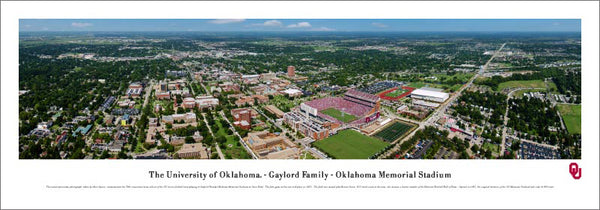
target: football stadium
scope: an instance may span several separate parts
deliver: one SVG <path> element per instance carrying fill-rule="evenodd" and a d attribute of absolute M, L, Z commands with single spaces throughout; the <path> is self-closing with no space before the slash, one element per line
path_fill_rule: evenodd
<path fill-rule="evenodd" d="M 359 129 L 372 123 L 380 117 L 379 109 L 380 107 L 380 100 L 378 96 L 352 89 L 346 92 L 343 97 L 328 97 L 305 102 L 284 115 L 284 122 L 292 127 L 295 131 L 303 133 L 306 136 L 318 140 L 326 138 L 332 130 L 341 127 L 354 127 Z"/>
<path fill-rule="evenodd" d="M 348 123 L 351 119 L 353 124 L 367 123 L 376 119 L 379 117 L 379 99 L 377 96 L 356 90 L 350 90 L 345 93 L 343 97 L 331 97 L 313 100 L 301 104 L 300 108 L 303 112 L 342 124 Z M 352 117 L 345 117 L 347 116 L 354 116 Z"/>

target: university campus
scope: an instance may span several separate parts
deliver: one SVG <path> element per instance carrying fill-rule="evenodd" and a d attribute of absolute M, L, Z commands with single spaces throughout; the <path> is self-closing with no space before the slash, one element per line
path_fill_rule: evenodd
<path fill-rule="evenodd" d="M 20 21 L 19 58 L 19 153 L 21 159 L 399 159 L 581 159 L 581 41 L 578 20 L 487 20 L 484 24 L 462 20 L 441 20 L 429 21 L 393 19 L 389 20 L 242 20 L 173 20 L 196 30 L 153 30 L 162 22 L 154 20 L 64 20 L 44 21 L 29 19 Z M 422 31 L 415 23 L 427 24 L 431 27 L 471 24 L 471 31 Z M 494 30 L 522 24 L 536 31 Z M 116 31 L 108 25 L 115 25 L 140 31 Z M 47 31 L 41 27 L 57 29 Z"/>

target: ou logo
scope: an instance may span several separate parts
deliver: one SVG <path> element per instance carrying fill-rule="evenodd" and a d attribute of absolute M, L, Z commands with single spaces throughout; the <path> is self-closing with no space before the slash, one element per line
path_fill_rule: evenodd
<path fill-rule="evenodd" d="M 577 163 L 571 163 L 569 166 L 569 172 L 572 176 L 573 178 L 577 180 L 581 178 L 581 173 L 582 169 L 580 168 L 579 167 Z"/>

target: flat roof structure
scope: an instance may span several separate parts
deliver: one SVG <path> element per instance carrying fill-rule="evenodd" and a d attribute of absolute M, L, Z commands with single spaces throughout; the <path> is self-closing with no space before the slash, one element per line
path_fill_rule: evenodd
<path fill-rule="evenodd" d="M 264 107 L 266 108 L 265 109 L 270 112 L 274 114 L 279 118 L 283 117 L 283 116 L 285 113 L 278 108 L 273 105 L 268 105 Z"/>
<path fill-rule="evenodd" d="M 203 143 L 195 143 L 191 144 L 183 144 L 182 148 L 178 151 L 177 152 L 180 158 L 193 158 L 208 159 L 208 154 L 206 148 L 201 144 Z"/>
<path fill-rule="evenodd" d="M 289 89 L 282 91 L 282 92 L 291 96 L 297 96 L 302 94 L 302 91 L 301 91 L 297 89 L 289 88 L 291 89 Z"/>
<path fill-rule="evenodd" d="M 449 94 L 444 92 L 438 91 L 438 89 L 421 88 L 415 90 L 411 92 L 411 97 L 421 99 L 434 101 L 438 102 L 442 102 L 449 98 Z"/>

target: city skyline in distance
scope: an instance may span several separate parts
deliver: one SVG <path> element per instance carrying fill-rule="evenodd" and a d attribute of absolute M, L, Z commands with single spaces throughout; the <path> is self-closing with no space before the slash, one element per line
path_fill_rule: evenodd
<path fill-rule="evenodd" d="M 19 31 L 24 32 L 52 31 L 77 32 L 128 31 L 134 32 L 151 31 L 187 31 L 210 32 L 294 32 L 581 32 L 581 19 L 576 19 L 19 19 Z"/>

